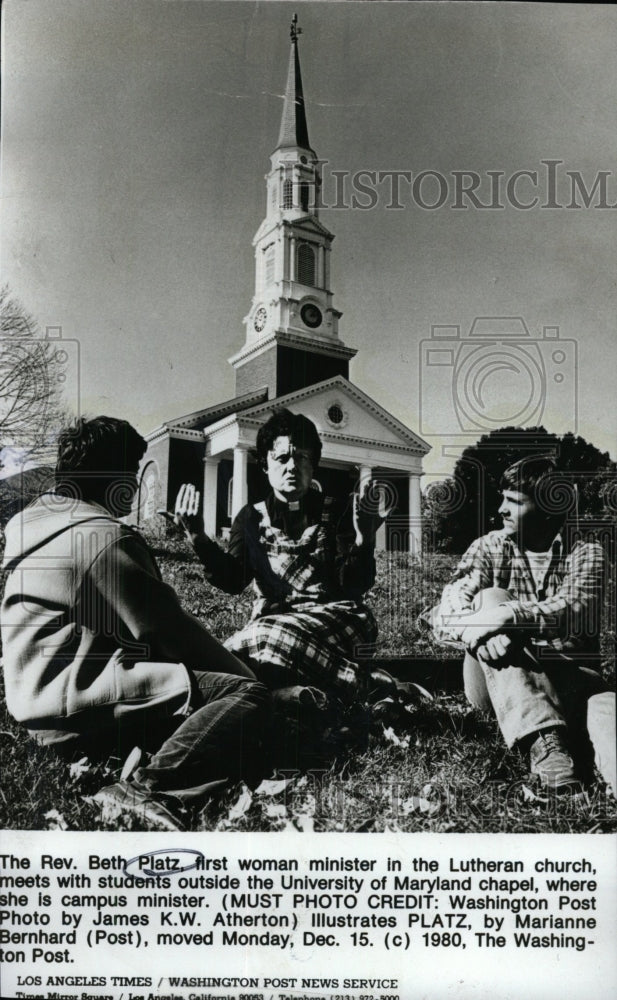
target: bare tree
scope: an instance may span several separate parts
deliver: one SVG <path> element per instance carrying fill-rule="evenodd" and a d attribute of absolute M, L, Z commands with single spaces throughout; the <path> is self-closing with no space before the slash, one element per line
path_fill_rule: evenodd
<path fill-rule="evenodd" d="M 64 421 L 63 397 L 67 355 L 61 341 L 42 336 L 35 320 L 28 314 L 19 301 L 11 297 L 8 286 L 0 288 L 0 451 L 6 448 L 14 449 L 21 461 L 43 458 L 51 452 L 58 427 Z"/>

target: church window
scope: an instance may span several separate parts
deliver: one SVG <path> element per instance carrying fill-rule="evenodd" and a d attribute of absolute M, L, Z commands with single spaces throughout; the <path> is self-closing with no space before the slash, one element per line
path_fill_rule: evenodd
<path fill-rule="evenodd" d="M 309 196 L 310 188 L 308 183 L 303 182 L 300 186 L 300 193 L 301 207 L 303 211 L 308 212 L 309 210 Z"/>
<path fill-rule="evenodd" d="M 338 425 L 342 423 L 344 416 L 344 412 L 339 404 L 334 404 L 329 407 L 328 412 L 328 418 L 332 424 Z"/>
<path fill-rule="evenodd" d="M 291 180 L 285 180 L 283 186 L 283 209 L 293 209 L 293 184 Z"/>
<path fill-rule="evenodd" d="M 266 252 L 265 261 L 265 282 L 267 286 L 274 282 L 275 268 L 275 254 L 274 247 L 270 247 Z"/>
<path fill-rule="evenodd" d="M 278 191 L 276 183 L 271 190 L 271 205 L 272 209 L 276 210 L 278 206 Z"/>
<path fill-rule="evenodd" d="M 298 253 L 298 281 L 306 285 L 315 285 L 315 253 L 312 247 L 308 243 L 304 243 L 299 246 Z"/>
<path fill-rule="evenodd" d="M 159 488 L 156 466 L 152 462 L 147 465 L 142 474 L 139 488 L 138 511 L 138 517 L 139 523 L 151 519 L 155 516 L 157 505 Z"/>

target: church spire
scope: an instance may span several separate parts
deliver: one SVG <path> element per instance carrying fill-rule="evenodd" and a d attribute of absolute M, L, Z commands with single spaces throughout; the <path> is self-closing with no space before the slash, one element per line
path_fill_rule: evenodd
<path fill-rule="evenodd" d="M 333 236 L 319 219 L 320 162 L 309 143 L 298 52 L 299 29 L 296 14 L 291 23 L 291 51 L 284 107 L 278 145 L 270 156 L 271 169 L 266 176 L 266 214 L 254 238 L 255 258 L 255 293 L 246 319 L 246 339 L 243 348 L 229 360 L 236 371 L 236 391 L 238 395 L 267 385 L 271 399 L 335 376 L 348 377 L 350 358 L 357 353 L 338 338 L 338 321 L 342 314 L 333 306 L 333 294 L 330 288 L 330 259 Z"/>
<path fill-rule="evenodd" d="M 296 147 L 311 150 L 309 140 L 305 109 L 301 73 L 298 50 L 298 37 L 302 30 L 298 25 L 298 16 L 294 14 L 291 22 L 290 31 L 291 44 L 288 75 L 280 130 L 277 148 Z"/>

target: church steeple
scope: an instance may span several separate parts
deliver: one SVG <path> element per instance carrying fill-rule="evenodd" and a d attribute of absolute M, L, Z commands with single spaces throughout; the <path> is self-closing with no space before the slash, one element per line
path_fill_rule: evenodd
<path fill-rule="evenodd" d="M 319 220 L 320 163 L 309 142 L 298 48 L 300 30 L 295 14 L 291 24 L 291 45 L 287 79 L 278 144 L 270 158 L 271 168 L 266 177 L 266 215 L 253 241 L 255 252 L 255 291 L 249 314 L 245 317 L 246 337 L 244 348 L 229 361 L 236 370 L 236 390 L 239 394 L 268 385 L 270 398 L 340 375 L 348 376 L 349 360 L 356 352 L 342 343 L 338 336 L 338 323 L 341 313 L 333 307 L 330 285 L 330 255 L 333 236 Z"/>
<path fill-rule="evenodd" d="M 294 14 L 290 29 L 291 44 L 287 82 L 280 130 L 277 148 L 292 147 L 299 147 L 312 151 L 309 141 L 298 48 L 298 35 L 302 33 L 302 29 L 298 25 L 297 14 Z"/>

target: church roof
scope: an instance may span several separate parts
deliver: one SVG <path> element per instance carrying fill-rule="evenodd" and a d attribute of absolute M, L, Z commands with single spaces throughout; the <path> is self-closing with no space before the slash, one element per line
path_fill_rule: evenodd
<path fill-rule="evenodd" d="M 239 395 L 228 400 L 170 420 L 145 436 L 147 441 L 157 438 L 166 432 L 182 430 L 194 430 L 201 431 L 212 424 L 230 414 L 240 412 L 257 404 L 265 402 L 268 397 L 268 388 L 260 388 L 254 391 Z"/>
<path fill-rule="evenodd" d="M 291 29 L 291 44 L 287 83 L 277 148 L 292 147 L 299 147 L 311 150 L 306 119 L 301 72 L 298 51 L 297 37 L 301 29 L 297 28 L 297 18 L 295 14 Z"/>
<path fill-rule="evenodd" d="M 431 446 L 362 390 L 342 376 L 335 377 L 269 400 L 265 400 L 245 408 L 239 416 L 242 424 L 260 426 L 272 411 L 284 407 L 289 407 L 309 401 L 315 396 L 324 395 L 334 388 L 339 396 L 346 396 L 372 415 L 377 421 L 396 435 L 404 444 L 406 449 L 416 454 L 425 455 L 431 450 Z M 323 437 L 336 436 L 321 432 Z M 236 415 L 230 413 L 229 417 Z"/>

